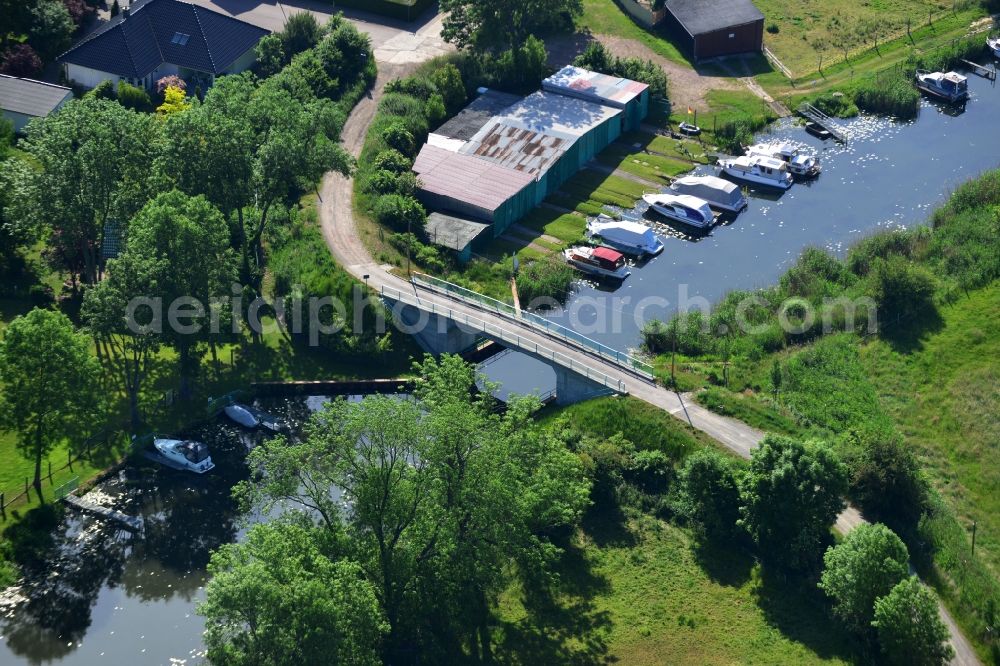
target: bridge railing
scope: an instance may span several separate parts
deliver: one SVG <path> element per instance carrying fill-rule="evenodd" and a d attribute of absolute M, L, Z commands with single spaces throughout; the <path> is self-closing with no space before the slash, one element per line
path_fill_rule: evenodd
<path fill-rule="evenodd" d="M 433 291 L 439 292 L 528 325 L 576 346 L 597 354 L 602 358 L 628 368 L 648 379 L 653 379 L 653 366 L 633 356 L 610 347 L 559 324 L 527 311 L 518 311 L 511 305 L 433 276 L 422 274 L 416 274 L 411 278 L 419 285 Z"/>
<path fill-rule="evenodd" d="M 383 286 L 381 292 L 383 298 L 412 305 L 434 314 L 444 316 L 470 329 L 477 330 L 501 342 L 509 344 L 566 368 L 592 381 L 621 394 L 627 394 L 625 382 L 617 379 L 561 353 L 540 345 L 517 334 L 464 313 L 440 305 L 412 294 Z"/>

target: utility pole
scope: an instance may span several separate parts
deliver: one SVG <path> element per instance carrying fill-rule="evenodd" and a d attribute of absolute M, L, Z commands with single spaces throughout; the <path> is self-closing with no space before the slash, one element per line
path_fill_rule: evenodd
<path fill-rule="evenodd" d="M 971 556 L 974 557 L 975 546 L 976 538 L 977 525 L 977 521 L 973 520 L 972 533 Z"/>
<path fill-rule="evenodd" d="M 676 391 L 677 387 L 675 373 L 675 359 L 677 344 L 677 329 L 679 313 L 679 308 L 673 320 L 672 344 L 671 361 L 671 382 L 672 388 Z"/>

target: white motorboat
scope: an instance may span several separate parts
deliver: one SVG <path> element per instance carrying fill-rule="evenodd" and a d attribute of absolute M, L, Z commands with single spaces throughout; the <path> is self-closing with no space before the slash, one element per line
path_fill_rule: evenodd
<path fill-rule="evenodd" d="M 739 187 L 732 182 L 710 175 L 689 175 L 678 178 L 671 184 L 670 189 L 675 193 L 695 196 L 706 201 L 713 208 L 727 212 L 737 213 L 747 206 L 747 200 Z"/>
<path fill-rule="evenodd" d="M 602 246 L 596 247 L 579 246 L 567 249 L 563 253 L 567 263 L 581 271 L 595 276 L 612 278 L 622 280 L 628 277 L 630 273 L 623 254 L 611 248 Z"/>
<path fill-rule="evenodd" d="M 987 44 L 992 53 L 995 58 L 1000 58 L 1000 37 L 993 37 L 987 39 Z"/>
<path fill-rule="evenodd" d="M 967 77 L 952 71 L 946 72 L 932 72 L 917 69 L 916 74 L 916 85 L 919 90 L 950 103 L 965 102 L 969 96 L 967 84 Z"/>
<path fill-rule="evenodd" d="M 215 467 L 209 454 L 208 447 L 203 443 L 189 440 L 163 439 L 157 438 L 153 442 L 155 448 L 162 456 L 175 465 L 199 474 L 204 474 Z"/>
<path fill-rule="evenodd" d="M 691 195 L 669 193 L 643 194 L 643 199 L 654 211 L 667 218 L 698 228 L 708 228 L 714 223 L 715 217 L 707 201 Z"/>
<path fill-rule="evenodd" d="M 618 221 L 606 215 L 602 214 L 588 222 L 587 231 L 591 236 L 598 237 L 602 243 L 622 252 L 642 256 L 646 255 L 655 256 L 664 250 L 664 244 L 651 228 L 638 222 L 630 221 Z"/>
<path fill-rule="evenodd" d="M 254 412 L 242 404 L 235 403 L 225 406 L 224 411 L 225 415 L 233 421 L 242 426 L 253 429 L 260 425 L 260 420 Z"/>
<path fill-rule="evenodd" d="M 785 190 L 789 189 L 793 183 L 793 179 L 785 163 L 774 158 L 758 156 L 744 156 L 735 158 L 725 159 L 719 162 L 723 172 L 731 177 L 748 182 Z"/>
<path fill-rule="evenodd" d="M 808 178 L 818 176 L 821 170 L 821 166 L 818 159 L 814 156 L 803 153 L 799 147 L 787 142 L 763 143 L 751 146 L 747 151 L 748 156 L 755 156 L 771 157 L 785 162 L 789 171 L 792 175 Z"/>

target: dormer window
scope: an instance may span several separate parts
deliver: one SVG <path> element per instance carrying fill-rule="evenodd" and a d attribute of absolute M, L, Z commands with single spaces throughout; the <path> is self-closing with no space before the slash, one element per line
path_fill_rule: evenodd
<path fill-rule="evenodd" d="M 171 43 L 176 45 L 183 46 L 188 42 L 190 35 L 178 32 L 176 32 L 172 38 Z"/>

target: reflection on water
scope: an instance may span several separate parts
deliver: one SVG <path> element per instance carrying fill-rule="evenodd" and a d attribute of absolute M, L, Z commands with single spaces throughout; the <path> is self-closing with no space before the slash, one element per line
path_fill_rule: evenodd
<path fill-rule="evenodd" d="M 202 598 L 206 576 L 205 569 L 213 550 L 238 538 L 246 524 L 260 517 L 241 515 L 229 490 L 247 475 L 245 452 L 264 438 L 264 432 L 249 432 L 220 418 L 178 434 L 207 443 L 217 468 L 203 476 L 171 470 L 144 460 L 129 465 L 91 491 L 105 495 L 109 505 L 122 512 L 143 517 L 144 532 L 137 537 L 106 521 L 69 512 L 51 533 L 51 542 L 23 566 L 24 577 L 16 591 L 8 591 L 6 603 L 0 598 L 0 664 L 41 663 L 57 661 L 66 664 L 182 664 L 200 661 L 203 619 L 195 614 L 195 606 Z M 260 407 L 288 419 L 294 434 L 325 398 L 304 398 L 261 401 Z"/>

